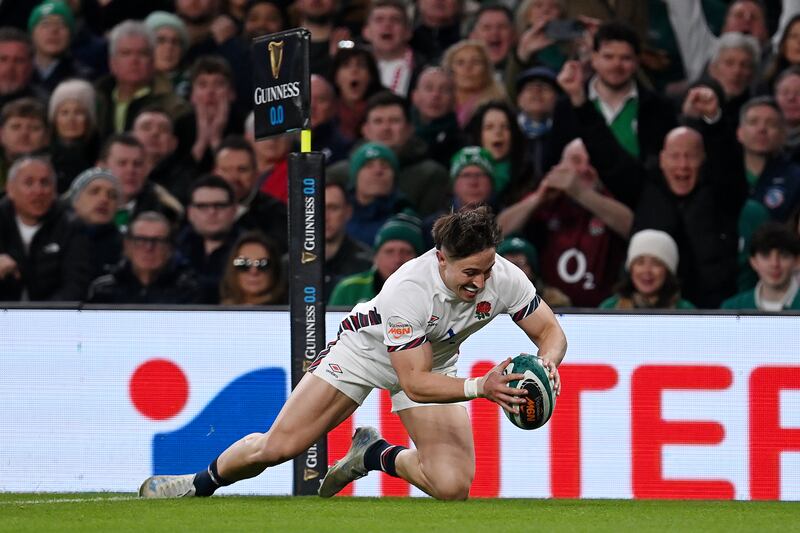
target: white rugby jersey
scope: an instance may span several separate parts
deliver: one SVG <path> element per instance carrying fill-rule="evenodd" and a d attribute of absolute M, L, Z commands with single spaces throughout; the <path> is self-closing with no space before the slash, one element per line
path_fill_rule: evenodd
<path fill-rule="evenodd" d="M 340 326 L 337 338 L 321 351 L 308 370 L 313 371 L 333 346 L 346 349 L 359 357 L 390 365 L 390 353 L 410 349 L 430 341 L 433 352 L 433 368 L 445 368 L 455 363 L 461 343 L 501 313 L 509 313 L 516 322 L 533 313 L 540 303 L 535 287 L 520 269 L 499 255 L 495 255 L 495 264 L 484 288 L 472 302 L 463 301 L 445 285 L 439 272 L 435 248 L 406 263 L 388 278 L 379 294 L 368 302 L 357 304 Z"/>

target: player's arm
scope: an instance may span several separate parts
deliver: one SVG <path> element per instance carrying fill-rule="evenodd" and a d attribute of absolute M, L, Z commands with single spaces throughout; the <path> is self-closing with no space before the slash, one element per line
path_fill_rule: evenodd
<path fill-rule="evenodd" d="M 478 397 L 485 397 L 502 406 L 506 411 L 516 412 L 516 405 L 524 403 L 525 390 L 508 387 L 507 382 L 524 377 L 520 374 L 502 375 L 503 370 L 511 362 L 510 358 L 504 361 L 482 377 L 476 380 L 476 396 L 466 394 L 469 386 L 465 387 L 465 379 L 452 377 L 437 373 L 431 372 L 433 355 L 430 343 L 426 342 L 419 346 L 390 353 L 392 364 L 397 374 L 401 387 L 411 400 L 420 403 L 454 403 Z"/>
<path fill-rule="evenodd" d="M 556 394 L 560 394 L 560 379 L 557 369 L 566 354 L 567 342 L 565 335 L 561 327 L 548 304 L 542 300 L 534 312 L 515 322 L 526 334 L 538 348 L 538 355 L 549 372 L 551 377 L 554 381 L 554 387 Z"/>

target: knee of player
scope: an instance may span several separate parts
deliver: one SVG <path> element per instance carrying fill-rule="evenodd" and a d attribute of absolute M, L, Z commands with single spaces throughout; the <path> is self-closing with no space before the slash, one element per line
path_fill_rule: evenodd
<path fill-rule="evenodd" d="M 433 482 L 433 496 L 438 499 L 443 500 L 465 500 L 468 498 L 472 480 L 471 476 L 462 474 L 441 478 Z"/>

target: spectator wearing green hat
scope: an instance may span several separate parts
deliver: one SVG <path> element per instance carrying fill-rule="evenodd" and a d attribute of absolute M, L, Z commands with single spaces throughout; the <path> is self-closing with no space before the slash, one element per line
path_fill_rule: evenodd
<path fill-rule="evenodd" d="M 177 89 L 182 84 L 188 85 L 184 60 L 185 55 L 190 45 L 189 35 L 185 23 L 177 15 L 164 11 L 154 11 L 145 19 L 144 24 L 155 34 L 154 63 L 154 68 L 158 76 L 165 78 Z"/>
<path fill-rule="evenodd" d="M 548 285 L 538 276 L 538 254 L 534 246 L 527 240 L 518 236 L 509 236 L 503 240 L 497 248 L 497 253 L 520 268 L 536 287 L 538 293 L 551 308 L 564 307 L 570 307 L 572 303 L 568 296 L 559 289 Z"/>
<path fill-rule="evenodd" d="M 402 213 L 390 218 L 377 232 L 374 243 L 374 250 L 373 265 L 370 270 L 343 278 L 335 287 L 331 295 L 328 305 L 333 306 L 351 306 L 361 302 L 369 301 L 378 294 L 386 280 L 405 263 L 419 256 L 425 251 L 420 220 L 412 215 Z"/>
<path fill-rule="evenodd" d="M 452 191 L 451 204 L 443 209 L 426 218 L 424 225 L 427 245 L 432 246 L 431 230 L 436 219 L 440 216 L 452 210 L 458 210 L 465 206 L 487 205 L 496 211 L 494 191 L 494 161 L 490 153 L 485 149 L 478 146 L 467 146 L 456 152 L 451 161 L 450 170 L 450 176 Z"/>
<path fill-rule="evenodd" d="M 422 216 L 427 216 L 440 210 L 446 202 L 449 191 L 446 168 L 429 157 L 428 144 L 414 134 L 414 129 L 405 99 L 388 91 L 382 91 L 372 95 L 366 102 L 365 118 L 360 132 L 366 142 L 379 142 L 389 147 L 397 157 L 398 167 L 395 178 L 397 188 L 414 207 L 415 211 Z M 348 161 L 340 161 L 326 168 L 326 179 L 345 182 L 347 178 Z M 355 154 L 355 149 L 351 151 L 350 158 Z"/>
<path fill-rule="evenodd" d="M 377 232 L 390 216 L 401 211 L 409 205 L 396 189 L 396 177 L 398 169 L 397 157 L 389 147 L 381 143 L 367 142 L 357 149 L 350 158 L 350 179 L 349 184 L 351 205 L 353 205 L 353 214 L 347 225 L 347 231 L 350 236 L 368 245 L 374 242 Z"/>
<path fill-rule="evenodd" d="M 70 52 L 71 39 L 75 31 L 75 20 L 70 7 L 62 1 L 45 1 L 36 7 L 31 13 L 28 23 L 28 28 L 33 42 L 34 54 L 33 62 L 34 66 L 31 82 L 36 85 L 49 95 L 61 81 L 71 78 L 90 78 L 92 73 L 90 69 L 72 58 Z"/>

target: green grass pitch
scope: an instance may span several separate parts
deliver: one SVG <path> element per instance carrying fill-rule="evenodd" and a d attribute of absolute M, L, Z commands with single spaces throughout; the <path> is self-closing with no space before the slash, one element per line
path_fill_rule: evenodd
<path fill-rule="evenodd" d="M 206 499 L 167 500 L 141 500 L 130 494 L 24 494 L 0 493 L 0 531 L 52 531 L 175 532 L 179 531 L 374 532 L 425 532 L 488 533 L 584 531 L 660 531 L 779 532 L 800 531 L 800 503 L 780 502 L 569 500 L 477 499 L 464 502 L 441 502 L 423 498 L 338 498 L 323 500 L 316 497 L 217 497 Z"/>

